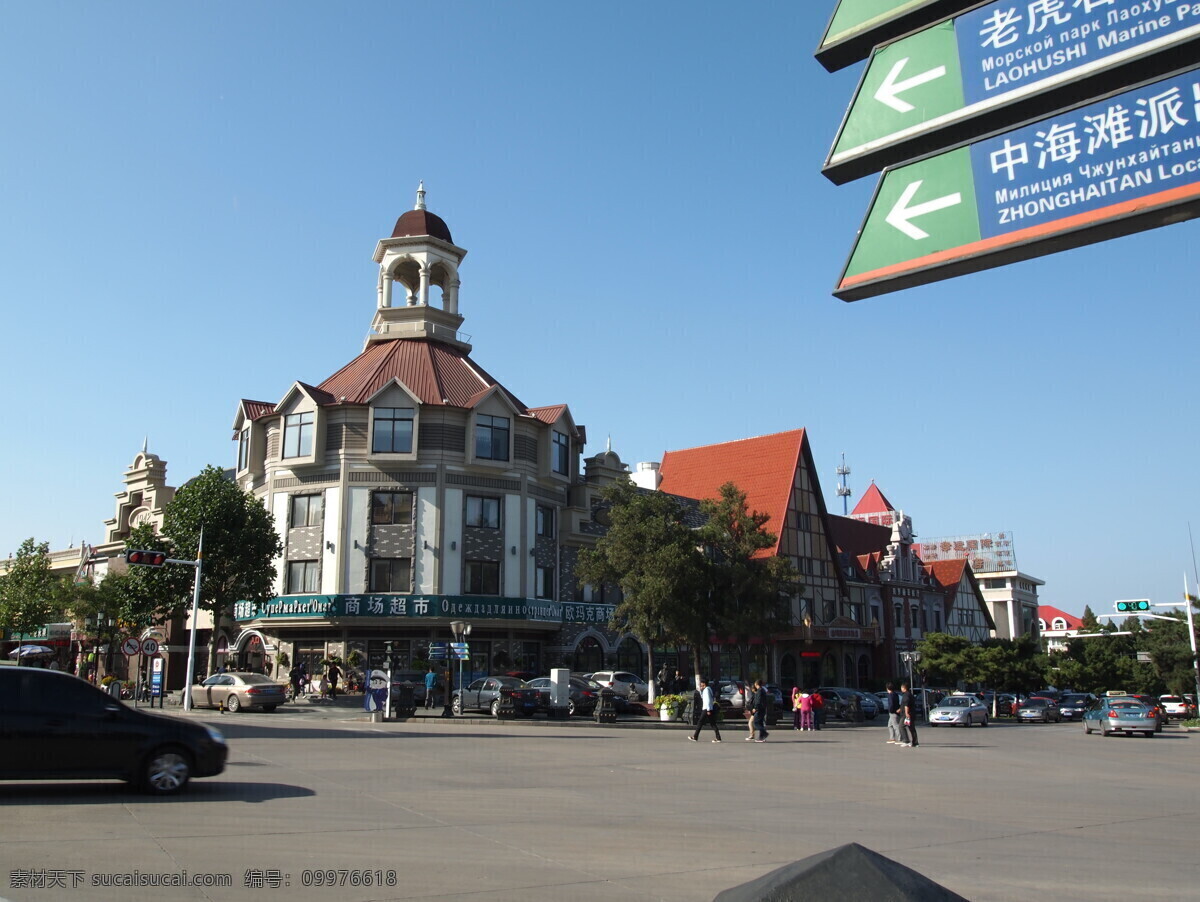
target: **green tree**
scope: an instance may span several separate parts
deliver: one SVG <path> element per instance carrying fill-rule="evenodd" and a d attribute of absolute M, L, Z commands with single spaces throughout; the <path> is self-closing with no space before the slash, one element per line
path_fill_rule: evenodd
<path fill-rule="evenodd" d="M 917 645 L 916 649 L 921 655 L 919 666 L 925 676 L 927 683 L 953 685 L 963 682 L 973 682 L 977 680 L 978 662 L 977 648 L 965 637 L 946 633 L 928 633 Z"/>
<path fill-rule="evenodd" d="M 178 490 L 174 498 L 164 509 L 163 531 L 173 558 L 195 560 L 200 550 L 200 537 L 203 530 L 203 558 L 200 606 L 213 614 L 214 625 L 219 625 L 222 618 L 232 616 L 234 604 L 239 601 L 265 602 L 272 597 L 276 572 L 273 562 L 282 553 L 282 545 L 272 517 L 260 501 L 242 490 L 217 467 L 210 465 Z M 143 577 L 163 591 L 160 597 L 165 605 L 178 604 L 179 590 L 184 583 L 190 584 L 194 571 L 177 565 L 167 565 L 160 579 Z M 218 632 L 214 627 L 209 652 L 208 671 L 216 668 Z"/>
<path fill-rule="evenodd" d="M 695 672 L 700 673 L 699 649 L 708 646 L 708 628 L 712 621 L 707 612 L 705 565 L 695 533 L 685 522 L 686 507 L 673 495 L 640 491 L 629 482 L 616 482 L 602 491 L 602 498 L 609 507 L 609 524 L 606 534 L 598 540 L 594 549 L 581 551 L 575 570 L 577 580 L 594 586 L 619 585 L 623 596 L 614 613 L 611 625 L 617 629 L 626 629 L 651 648 L 656 641 L 685 643 L 693 649 Z"/>
<path fill-rule="evenodd" d="M 742 672 L 738 676 L 746 678 L 746 664 L 752 637 L 768 641 L 774 633 L 790 628 L 790 598 L 800 592 L 799 574 L 789 559 L 766 552 L 776 545 L 777 537 L 766 528 L 770 515 L 749 509 L 746 494 L 730 482 L 721 486 L 719 498 L 701 501 L 701 510 L 707 519 L 696 535 L 705 551 L 709 603 L 707 607 L 713 631 L 720 636 L 733 637 L 739 645 Z"/>
<path fill-rule="evenodd" d="M 16 637 L 19 645 L 22 637 L 62 616 L 64 595 L 60 580 L 51 572 L 48 543 L 38 543 L 31 537 L 22 542 L 7 572 L 0 577 L 0 627 Z"/>

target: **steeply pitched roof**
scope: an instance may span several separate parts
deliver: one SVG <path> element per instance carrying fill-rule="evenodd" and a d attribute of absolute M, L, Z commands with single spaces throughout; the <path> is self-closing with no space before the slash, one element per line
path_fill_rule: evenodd
<path fill-rule="evenodd" d="M 459 350 L 436 341 L 412 339 L 372 342 L 360 355 L 321 383 L 318 388 L 336 399 L 345 398 L 347 403 L 366 404 L 380 389 L 397 379 L 416 395 L 422 404 L 470 408 L 493 387 L 503 393 L 521 415 L 529 413 L 523 403 Z"/>
<path fill-rule="evenodd" d="M 714 499 L 719 497 L 721 485 L 731 481 L 746 494 L 749 509 L 770 515 L 765 528 L 781 538 L 797 469 L 800 465 L 802 449 L 806 440 L 804 429 L 665 453 L 661 465 L 661 491 L 696 499 Z M 778 553 L 778 543 L 769 553 Z"/>
<path fill-rule="evenodd" d="M 856 515 L 888 512 L 896 510 L 873 482 L 853 510 L 852 514 Z"/>
<path fill-rule="evenodd" d="M 242 404 L 246 418 L 250 420 L 256 420 L 262 417 L 275 413 L 275 406 L 273 403 L 243 399 Z"/>
<path fill-rule="evenodd" d="M 926 569 L 937 583 L 945 588 L 957 587 L 961 581 L 965 569 L 968 563 L 966 559 L 948 559 L 924 563 Z"/>

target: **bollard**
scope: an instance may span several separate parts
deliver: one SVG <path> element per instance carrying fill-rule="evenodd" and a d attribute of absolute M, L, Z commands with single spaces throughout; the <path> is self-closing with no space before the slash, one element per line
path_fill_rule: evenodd
<path fill-rule="evenodd" d="M 595 710 L 594 715 L 596 723 L 616 723 L 616 711 L 611 702 L 612 692 L 606 689 L 600 692 L 600 698 Z"/>

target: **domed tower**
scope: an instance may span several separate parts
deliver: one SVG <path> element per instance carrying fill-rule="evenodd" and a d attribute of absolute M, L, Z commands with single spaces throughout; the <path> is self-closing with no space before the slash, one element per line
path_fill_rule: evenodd
<path fill-rule="evenodd" d="M 468 251 L 454 245 L 449 228 L 441 218 L 426 209 L 424 188 L 422 181 L 418 188 L 415 206 L 398 219 L 391 237 L 378 241 L 373 259 L 380 265 L 378 287 L 378 306 L 367 343 L 402 338 L 426 338 L 436 340 L 468 352 L 472 348 L 457 332 L 464 318 L 458 313 L 459 285 L 458 267 Z M 440 290 L 441 307 L 430 303 L 431 287 Z M 404 289 L 399 299 L 395 287 L 397 283 Z"/>

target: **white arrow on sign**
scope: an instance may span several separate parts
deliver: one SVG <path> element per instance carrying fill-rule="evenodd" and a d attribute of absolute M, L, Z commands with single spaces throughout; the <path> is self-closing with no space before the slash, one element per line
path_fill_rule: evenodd
<path fill-rule="evenodd" d="M 907 186 L 886 217 L 886 222 L 913 239 L 918 240 L 930 237 L 927 232 L 910 222 L 914 218 L 962 203 L 961 194 L 957 192 L 919 204 L 908 206 L 923 183 L 923 180 L 917 180 Z"/>
<path fill-rule="evenodd" d="M 946 66 L 939 66 L 901 81 L 897 80 L 910 58 L 905 57 L 895 63 L 875 93 L 875 99 L 901 113 L 906 113 L 915 109 L 914 105 L 898 96 L 910 89 L 937 79 L 946 75 Z"/>

